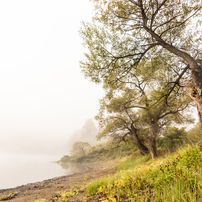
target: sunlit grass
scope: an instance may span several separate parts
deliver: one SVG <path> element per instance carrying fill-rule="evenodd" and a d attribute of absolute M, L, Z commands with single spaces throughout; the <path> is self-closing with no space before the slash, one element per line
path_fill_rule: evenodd
<path fill-rule="evenodd" d="M 114 167 L 118 170 L 117 171 L 132 169 L 134 169 L 134 167 L 137 167 L 143 165 L 145 166 L 146 162 L 147 164 L 150 159 L 151 161 L 151 159 L 150 155 L 145 155 L 147 156 L 142 156 L 132 157 L 131 159 L 131 157 L 123 161 Z"/>
<path fill-rule="evenodd" d="M 202 154 L 198 147 L 194 146 L 181 149 L 175 154 L 163 158 L 163 157 L 152 160 L 148 157 L 141 157 L 128 159 L 116 166 L 116 167 L 119 172 L 113 176 L 101 178 L 93 181 L 87 185 L 87 193 L 90 195 L 98 194 L 101 198 L 106 199 L 116 198 L 119 201 L 123 200 L 138 201 L 194 201 L 202 201 L 200 194 L 202 193 Z"/>
<path fill-rule="evenodd" d="M 201 192 L 202 194 L 202 154 L 198 146 L 188 147 L 179 150 L 175 153 L 169 154 L 169 155 L 165 153 L 156 159 L 151 159 L 150 156 L 126 156 L 120 159 L 120 163 L 115 166 L 117 173 L 110 176 L 108 175 L 92 181 L 86 186 L 87 196 L 96 195 L 96 200 L 98 199 L 103 202 L 119 202 L 123 201 L 125 202 L 129 201 L 131 202 L 136 201 L 141 202 L 178 202 L 176 201 L 185 202 L 202 202 Z M 68 191 L 58 191 L 53 198 L 54 201 L 68 201 L 71 196 L 78 195 L 80 188 L 72 187 L 72 189 Z"/>

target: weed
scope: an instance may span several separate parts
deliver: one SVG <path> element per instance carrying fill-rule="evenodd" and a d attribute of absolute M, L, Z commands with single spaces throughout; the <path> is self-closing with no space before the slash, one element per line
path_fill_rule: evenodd
<path fill-rule="evenodd" d="M 9 193 L 8 195 L 4 195 L 0 196 L 0 201 L 7 200 L 9 200 L 15 198 L 17 194 L 17 192 L 13 193 Z"/>

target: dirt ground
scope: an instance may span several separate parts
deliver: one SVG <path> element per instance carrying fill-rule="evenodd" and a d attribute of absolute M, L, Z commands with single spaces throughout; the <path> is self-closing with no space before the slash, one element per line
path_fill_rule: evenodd
<path fill-rule="evenodd" d="M 85 185 L 94 179 L 99 178 L 102 176 L 114 174 L 116 171 L 114 167 L 115 163 L 117 162 L 104 162 L 106 163 L 93 164 L 89 164 L 88 166 L 88 170 L 84 170 L 83 172 L 73 174 L 46 180 L 45 180 L 41 182 L 32 183 L 14 188 L 8 189 L 4 189 L 0 190 L 0 201 L 4 201 L 6 199 L 2 200 L 2 196 L 7 196 L 11 193 L 16 193 L 15 197 L 11 199 L 7 199 L 7 201 L 12 202 L 33 202 L 38 199 L 46 199 L 51 202 L 54 202 L 53 197 L 57 196 L 56 192 L 61 191 L 69 192 L 72 188 L 73 187 L 74 187 L 79 190 L 77 195 L 68 198 L 68 201 L 72 202 L 87 201 L 98 201 L 92 198 L 95 198 L 93 197 L 87 197 L 85 189 Z"/>

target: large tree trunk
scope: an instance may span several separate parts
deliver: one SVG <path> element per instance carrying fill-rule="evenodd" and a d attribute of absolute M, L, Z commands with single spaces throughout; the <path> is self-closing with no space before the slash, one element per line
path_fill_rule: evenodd
<path fill-rule="evenodd" d="M 149 136 L 151 137 L 147 137 L 147 140 L 150 154 L 152 159 L 156 158 L 157 156 L 156 140 L 156 138 Z"/>
<path fill-rule="evenodd" d="M 195 102 L 197 106 L 199 119 L 200 123 L 200 131 L 201 133 L 200 148 L 202 152 L 202 60 L 199 59 L 195 60 L 192 56 L 185 52 L 184 52 L 169 44 L 165 41 L 157 34 L 150 28 L 148 27 L 144 24 L 144 28 L 147 32 L 151 34 L 151 36 L 155 38 L 157 42 L 159 42 L 160 45 L 172 53 L 184 59 L 189 65 L 192 72 L 192 80 L 187 83 L 186 86 L 186 90 L 189 95 Z M 143 16 L 143 19 L 145 19 L 145 16 Z"/>
<path fill-rule="evenodd" d="M 132 136 L 135 143 L 139 150 L 142 155 L 146 155 L 149 154 L 149 150 L 142 142 L 139 138 L 137 132 L 137 130 L 133 127 L 135 126 L 131 126 L 132 130 L 131 135 Z"/>
<path fill-rule="evenodd" d="M 187 93 L 188 93 L 191 98 L 193 99 L 197 106 L 200 125 L 201 140 L 200 141 L 200 149 L 202 152 L 202 60 L 198 59 L 196 60 L 192 57 L 186 53 L 176 49 L 176 48 L 173 47 L 164 42 L 164 45 L 162 42 L 162 46 L 171 52 L 184 59 L 189 65 L 192 72 L 191 71 L 192 76 L 191 80 L 186 84 L 185 83 Z"/>
<path fill-rule="evenodd" d="M 202 87 L 195 84 L 194 79 L 191 79 L 186 85 L 186 91 L 192 99 L 193 99 L 197 106 L 198 112 L 198 114 L 200 125 L 201 140 L 200 141 L 200 149 L 202 152 Z M 201 83 L 202 81 L 202 76 L 201 78 Z"/>
<path fill-rule="evenodd" d="M 158 124 L 156 123 L 151 123 L 150 127 L 149 136 L 146 137 L 145 135 L 145 140 L 147 141 L 149 149 L 150 154 L 152 159 L 156 158 L 157 156 L 156 140 L 156 138 L 158 130 Z"/>

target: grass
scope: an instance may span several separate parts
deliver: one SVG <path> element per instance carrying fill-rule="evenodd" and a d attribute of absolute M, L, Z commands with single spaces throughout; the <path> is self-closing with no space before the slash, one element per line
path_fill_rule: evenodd
<path fill-rule="evenodd" d="M 198 202 L 202 201 L 201 195 L 202 191 L 202 153 L 197 145 L 192 147 L 188 146 L 188 147 L 181 149 L 174 154 L 152 160 L 148 156 L 132 158 L 127 159 L 116 166 L 118 171 L 115 175 L 102 178 L 93 181 L 87 185 L 87 191 L 88 195 L 96 195 L 106 201 L 144 201 L 152 201 L 173 202 L 177 201 L 186 202 Z"/>
<path fill-rule="evenodd" d="M 115 166 L 117 173 L 111 176 L 105 176 L 90 182 L 86 187 L 87 195 L 92 196 L 94 201 L 109 202 L 122 202 L 120 201 L 129 202 L 172 202 L 202 202 L 202 152 L 200 151 L 198 146 L 189 146 L 179 149 L 176 153 L 167 154 L 162 150 L 159 152 L 160 156 L 155 159 L 151 159 L 149 155 L 145 156 L 139 156 L 134 152 L 128 156 L 124 156 L 118 165 Z M 81 188 L 76 187 L 72 187 L 72 189 L 68 191 L 58 191 L 54 196 L 54 201 L 68 201 L 69 197 L 79 194 Z M 45 199 L 37 200 L 38 201 L 46 201 Z M 85 188 L 82 186 L 82 193 Z M 133 157 L 135 153 L 137 156 Z"/>
<path fill-rule="evenodd" d="M 151 159 L 150 155 L 145 155 L 147 156 L 140 156 L 132 157 L 128 156 L 130 157 L 124 159 L 124 158 L 120 161 L 122 162 L 117 165 L 115 167 L 117 171 L 132 169 L 135 167 L 139 166 L 144 165 Z"/>

